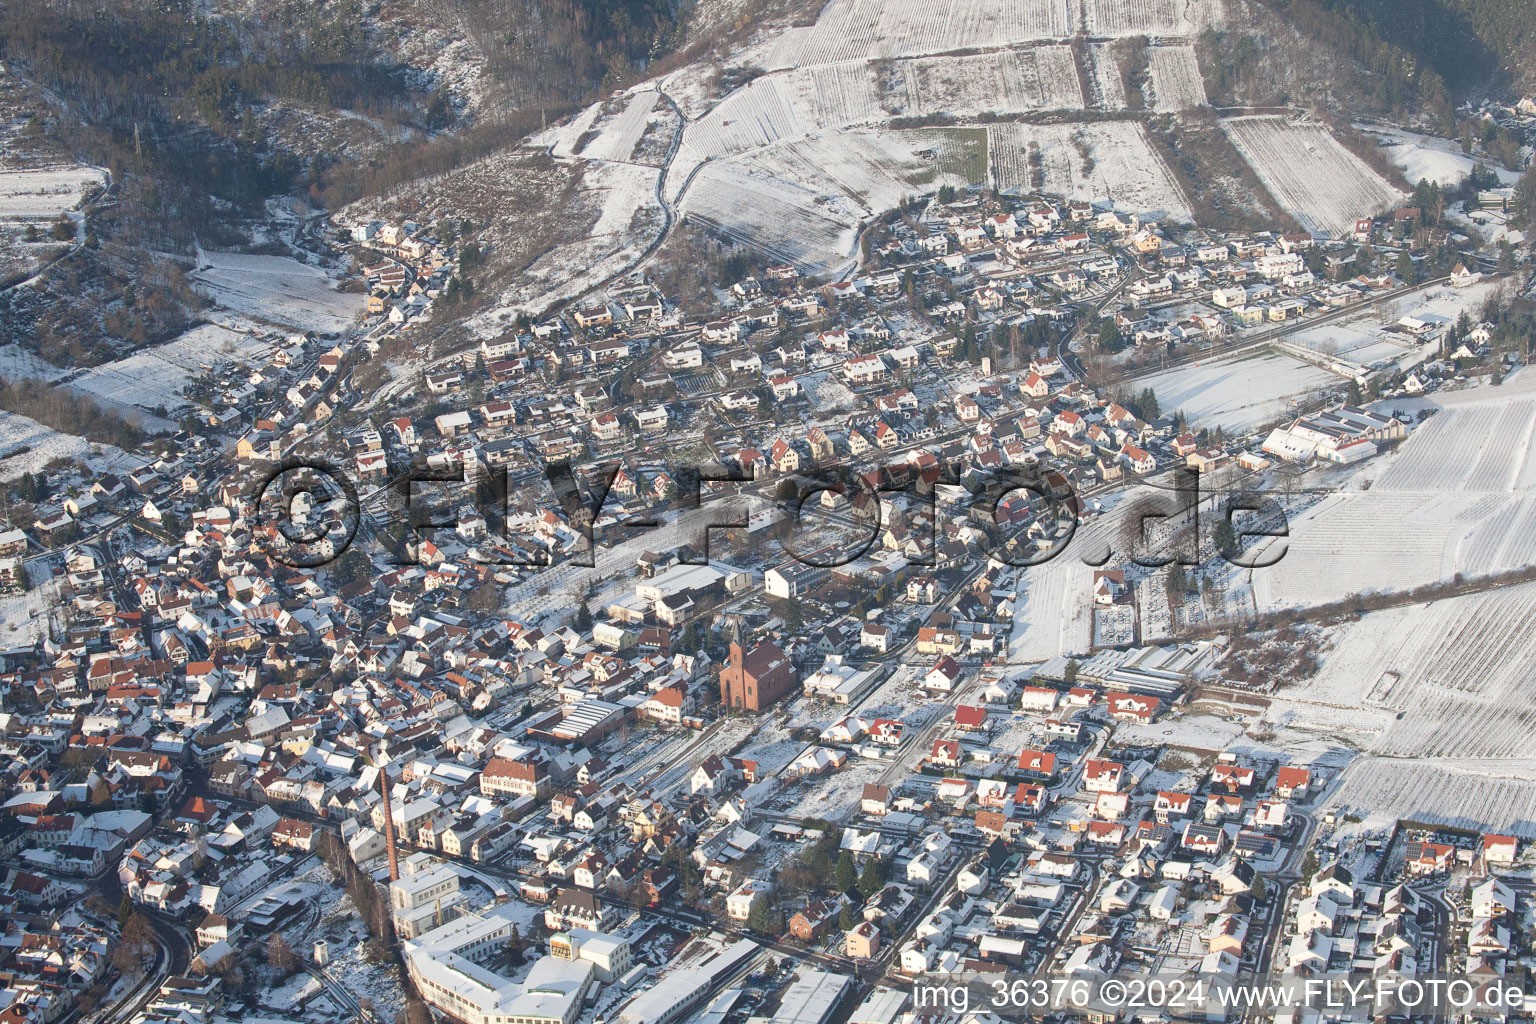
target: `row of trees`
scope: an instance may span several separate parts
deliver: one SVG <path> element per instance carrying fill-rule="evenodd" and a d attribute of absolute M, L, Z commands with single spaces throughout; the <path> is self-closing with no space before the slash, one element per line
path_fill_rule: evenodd
<path fill-rule="evenodd" d="M 360 870 L 335 834 L 327 830 L 320 830 L 315 850 L 335 878 L 344 882 L 347 894 L 367 927 L 376 940 L 386 946 L 394 944 L 394 933 L 392 920 L 387 902 L 380 888 L 369 875 Z"/>
<path fill-rule="evenodd" d="M 17 381 L 0 378 L 0 408 L 38 421 L 61 432 L 128 449 L 139 447 L 146 441 L 146 434 L 138 427 L 107 411 L 88 398 L 31 378 Z"/>

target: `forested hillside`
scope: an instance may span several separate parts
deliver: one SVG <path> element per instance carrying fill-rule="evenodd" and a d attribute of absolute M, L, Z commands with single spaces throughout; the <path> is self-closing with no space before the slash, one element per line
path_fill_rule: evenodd
<path fill-rule="evenodd" d="M 1302 32 L 1333 44 L 1378 75 L 1389 92 L 1418 89 L 1431 101 L 1438 101 L 1429 72 L 1457 96 L 1488 86 L 1508 85 L 1528 90 L 1536 80 L 1536 4 L 1528 0 L 1261 0 L 1267 6 L 1291 20 Z"/>

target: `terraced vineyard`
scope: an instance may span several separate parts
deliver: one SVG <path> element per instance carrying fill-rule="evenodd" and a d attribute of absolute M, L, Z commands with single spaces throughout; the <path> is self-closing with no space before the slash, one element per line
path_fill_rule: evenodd
<path fill-rule="evenodd" d="M 1341 145 L 1321 124 L 1259 115 L 1222 120 L 1222 128 L 1277 201 L 1309 231 L 1318 235 L 1341 237 L 1351 232 L 1356 219 L 1382 213 L 1404 198 L 1389 183 Z"/>
<path fill-rule="evenodd" d="M 1152 109 L 1161 112 L 1178 112 L 1206 105 L 1207 98 L 1193 45 L 1151 46 L 1148 52 L 1152 94 Z"/>

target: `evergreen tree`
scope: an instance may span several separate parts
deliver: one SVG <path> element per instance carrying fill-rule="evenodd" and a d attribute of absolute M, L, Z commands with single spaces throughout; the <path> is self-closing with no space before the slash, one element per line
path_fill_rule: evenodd
<path fill-rule="evenodd" d="M 1398 255 L 1396 266 L 1396 272 L 1406 285 L 1413 286 L 1417 284 L 1419 279 L 1417 267 L 1406 250 Z"/>
<path fill-rule="evenodd" d="M 836 866 L 834 880 L 838 890 L 847 893 L 855 890 L 858 883 L 858 873 L 851 852 L 844 849 L 840 854 Z"/>
<path fill-rule="evenodd" d="M 879 858 L 872 858 L 866 862 L 858 881 L 858 891 L 867 900 L 884 887 L 885 882 L 883 864 Z"/>
<path fill-rule="evenodd" d="M 773 934 L 776 930 L 774 926 L 774 919 L 767 895 L 759 894 L 753 900 L 750 906 L 747 922 L 747 926 L 750 930 L 765 934 Z"/>
<path fill-rule="evenodd" d="M 839 927 L 841 931 L 847 932 L 856 927 L 858 923 L 858 919 L 851 903 L 844 903 L 839 912 Z"/>

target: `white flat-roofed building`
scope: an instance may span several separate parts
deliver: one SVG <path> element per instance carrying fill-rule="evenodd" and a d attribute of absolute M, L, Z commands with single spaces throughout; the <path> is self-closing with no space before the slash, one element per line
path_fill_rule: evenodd
<path fill-rule="evenodd" d="M 431 869 L 404 876 L 390 884 L 390 899 L 392 908 L 398 910 L 409 910 L 442 901 L 459 890 L 460 877 L 455 869 L 445 864 Z"/>
<path fill-rule="evenodd" d="M 617 1017 L 618 1024 L 671 1024 L 681 1019 L 704 1002 L 717 984 L 733 973 L 759 952 L 760 947 L 750 939 L 741 939 L 696 967 L 670 971 L 660 976 L 656 983 L 622 1008 Z"/>
<path fill-rule="evenodd" d="M 557 958 L 569 960 L 582 959 L 594 965 L 598 979 L 606 984 L 627 973 L 633 965 L 631 950 L 627 939 L 597 931 L 579 928 L 573 928 L 552 936 L 550 942 L 551 954 Z"/>
<path fill-rule="evenodd" d="M 806 678 L 801 686 L 807 695 L 819 696 L 839 704 L 850 704 L 883 678 L 883 671 L 879 662 L 869 669 L 860 669 L 845 663 L 841 655 L 829 655 L 819 670 Z"/>
<path fill-rule="evenodd" d="M 805 969 L 801 971 L 784 993 L 772 1019 L 777 1024 L 822 1024 L 829 1019 L 854 982 L 850 976 L 825 971 Z"/>
<path fill-rule="evenodd" d="M 897 989 L 876 987 L 853 1012 L 847 1024 L 893 1024 L 900 1017 L 908 998 L 907 993 Z"/>
<path fill-rule="evenodd" d="M 481 914 L 468 914 L 403 944 L 409 975 L 426 1001 L 435 1008 L 467 1024 L 571 1024 L 578 1019 L 602 967 L 578 948 L 573 956 L 546 956 L 536 961 L 521 984 L 480 966 L 503 948 L 516 928 L 516 909 L 499 906 Z M 607 964 L 619 963 L 628 957 L 628 943 L 593 932 L 592 948 Z"/>

